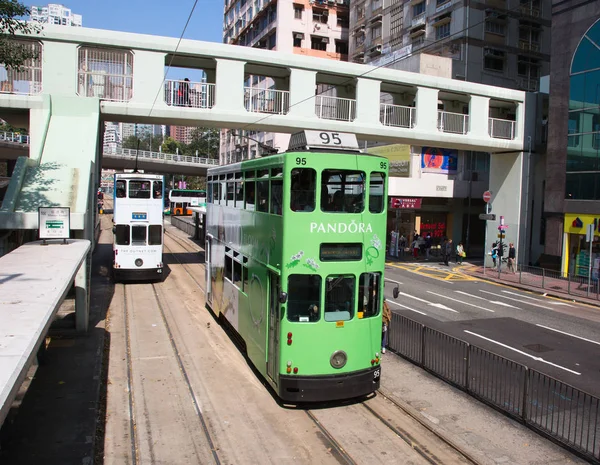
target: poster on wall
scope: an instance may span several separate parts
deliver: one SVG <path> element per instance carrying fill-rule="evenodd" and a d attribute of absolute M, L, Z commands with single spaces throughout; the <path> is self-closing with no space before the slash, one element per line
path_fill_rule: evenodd
<path fill-rule="evenodd" d="M 421 162 L 421 168 L 423 172 L 443 174 L 453 174 L 457 172 L 458 162 L 458 152 L 455 150 L 430 147 L 422 147 Z"/>
<path fill-rule="evenodd" d="M 368 148 L 367 151 L 370 154 L 379 155 L 388 158 L 390 164 L 389 169 L 389 175 L 396 177 L 410 177 L 410 146 L 405 144 L 389 144 L 391 145 L 380 146 Z"/>

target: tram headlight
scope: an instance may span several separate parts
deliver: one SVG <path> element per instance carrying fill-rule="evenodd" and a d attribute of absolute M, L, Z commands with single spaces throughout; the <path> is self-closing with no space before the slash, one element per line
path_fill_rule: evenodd
<path fill-rule="evenodd" d="M 333 368 L 339 369 L 343 367 L 344 367 L 347 362 L 347 355 L 344 351 L 340 350 L 333 353 L 330 358 L 330 363 Z"/>
<path fill-rule="evenodd" d="M 137 258 L 134 262 L 137 267 L 141 267 L 143 264 L 143 260 L 141 258 Z"/>

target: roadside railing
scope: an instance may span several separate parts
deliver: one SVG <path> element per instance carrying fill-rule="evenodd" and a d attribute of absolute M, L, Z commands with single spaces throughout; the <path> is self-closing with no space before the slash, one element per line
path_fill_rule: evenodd
<path fill-rule="evenodd" d="M 509 120 L 493 118 L 488 118 L 488 125 L 489 135 L 493 138 L 497 138 L 513 140 L 514 139 L 516 122 Z"/>
<path fill-rule="evenodd" d="M 454 113 L 445 111 L 438 111 L 438 129 L 443 132 L 450 133 L 463 134 L 467 134 L 469 127 L 469 115 L 463 114 Z"/>
<path fill-rule="evenodd" d="M 147 159 L 158 160 L 177 163 L 186 163 L 196 165 L 218 165 L 220 160 L 179 154 L 174 154 L 158 152 L 153 152 L 141 150 L 116 148 L 111 150 L 104 150 L 103 153 L 105 156 L 109 156 L 117 158 L 140 159 Z"/>
<path fill-rule="evenodd" d="M 30 139 L 29 135 L 22 134 L 10 132 L 0 132 L 0 141 L 16 143 L 23 144 L 30 144 Z"/>
<path fill-rule="evenodd" d="M 245 109 L 250 112 L 277 114 L 283 115 L 288 113 L 289 109 L 289 91 L 284 91 L 272 89 L 265 89 L 254 87 L 245 87 L 244 102 Z"/>
<path fill-rule="evenodd" d="M 193 82 L 182 80 L 165 80 L 165 91 L 164 95 L 165 103 L 170 106 L 176 106 L 208 109 L 213 107 L 215 102 L 215 84 L 203 82 Z"/>
<path fill-rule="evenodd" d="M 315 112 L 317 116 L 322 119 L 326 119 L 344 121 L 352 121 L 355 119 L 356 99 L 341 98 L 321 95 L 315 95 Z"/>
<path fill-rule="evenodd" d="M 550 438 L 579 455 L 596 462 L 600 461 L 600 399 L 585 392 L 526 366 L 419 323 L 403 315 L 393 313 L 389 331 L 388 345 L 389 349 L 478 399 L 520 421 L 537 432 Z"/>
<path fill-rule="evenodd" d="M 382 104 L 380 106 L 380 121 L 383 125 L 397 127 L 412 128 L 415 123 L 415 108 L 413 107 L 404 106 L 389 104 Z"/>
<path fill-rule="evenodd" d="M 564 275 L 560 272 L 543 268 L 523 265 L 518 265 L 515 273 L 509 272 L 506 265 L 503 261 L 501 271 L 496 268 L 487 268 L 483 274 L 505 281 L 522 284 L 546 290 L 557 291 L 571 295 L 600 300 L 600 284 L 598 278 L 594 279 L 594 275 L 591 280 L 586 276 L 582 276 Z"/>

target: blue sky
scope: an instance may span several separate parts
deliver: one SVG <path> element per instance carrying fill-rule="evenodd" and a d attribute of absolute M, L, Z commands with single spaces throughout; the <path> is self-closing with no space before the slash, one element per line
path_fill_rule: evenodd
<path fill-rule="evenodd" d="M 50 3 L 60 3 L 71 9 L 74 14 L 82 14 L 84 27 L 180 38 L 190 12 L 194 4 L 194 0 L 174 0 L 168 1 L 146 0 L 45 0 L 40 2 L 22 1 L 28 6 L 44 6 Z M 224 0 L 198 0 L 196 7 L 184 35 L 185 39 L 199 40 L 213 42 L 222 42 L 222 31 L 224 4 Z M 167 79 L 182 79 L 187 76 L 192 82 L 201 80 L 201 73 L 197 71 L 186 71 L 174 69 L 169 71 Z"/>

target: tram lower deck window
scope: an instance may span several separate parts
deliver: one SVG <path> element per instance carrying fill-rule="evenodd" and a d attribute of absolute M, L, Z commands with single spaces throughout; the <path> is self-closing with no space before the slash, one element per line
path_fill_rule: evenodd
<path fill-rule="evenodd" d="M 289 276 L 288 281 L 287 317 L 290 322 L 317 322 L 320 318 L 321 277 L 318 275 L 307 275 L 295 274 Z"/>
<path fill-rule="evenodd" d="M 162 226 L 160 225 L 150 225 L 148 228 L 148 245 L 161 245 L 162 241 Z"/>
<path fill-rule="evenodd" d="M 118 245 L 130 245 L 130 225 L 116 225 L 115 230 L 115 243 Z"/>
<path fill-rule="evenodd" d="M 136 246 L 142 246 L 146 245 L 146 232 L 147 228 L 146 225 L 136 225 L 131 227 L 131 245 Z"/>

